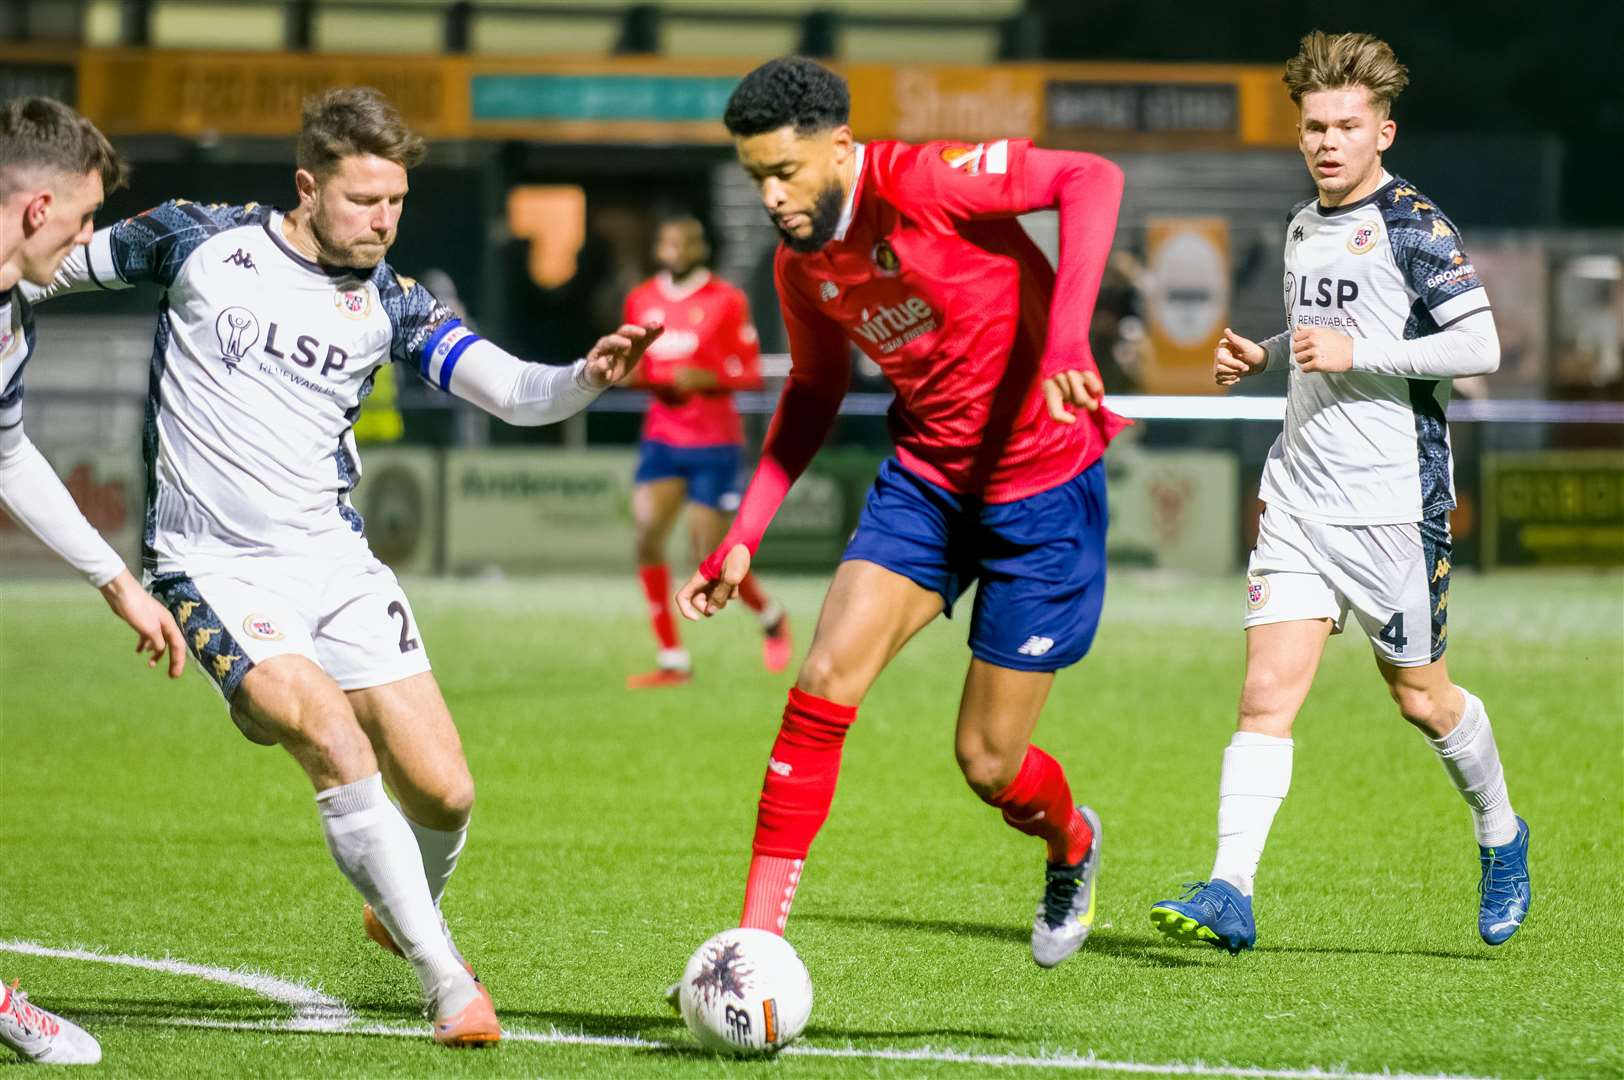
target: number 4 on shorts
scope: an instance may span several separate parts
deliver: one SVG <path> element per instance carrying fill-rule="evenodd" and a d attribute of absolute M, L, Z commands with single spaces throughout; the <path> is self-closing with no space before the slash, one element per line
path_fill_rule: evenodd
<path fill-rule="evenodd" d="M 1379 639 L 1390 647 L 1394 652 L 1402 652 L 1408 642 L 1404 632 L 1404 617 L 1402 612 L 1395 612 L 1378 635 Z"/>

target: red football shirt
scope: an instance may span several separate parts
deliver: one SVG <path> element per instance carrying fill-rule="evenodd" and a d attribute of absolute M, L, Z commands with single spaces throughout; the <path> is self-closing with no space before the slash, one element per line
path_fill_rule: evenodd
<path fill-rule="evenodd" d="M 633 385 L 646 386 L 655 395 L 643 423 L 642 438 L 677 446 L 696 447 L 743 443 L 742 425 L 732 400 L 732 390 L 760 388 L 759 345 L 743 292 L 703 270 L 694 279 L 680 288 L 662 271 L 629 294 L 623 307 L 626 322 L 661 322 L 666 330 L 646 352 Z M 717 388 L 697 392 L 679 390 L 674 381 L 678 370 L 685 367 L 709 370 L 717 376 Z"/>
<path fill-rule="evenodd" d="M 1103 407 L 1066 424 L 1050 418 L 1041 391 L 1042 379 L 1066 370 L 1098 371 L 1088 347 L 1089 322 L 1114 231 L 1122 189 L 1121 169 L 1096 155 L 1039 150 L 1023 139 L 980 144 L 875 142 L 862 147 L 855 184 L 835 237 L 816 253 L 801 254 L 779 245 L 774 272 L 792 355 L 792 370 L 749 489 L 728 536 L 700 569 L 714 579 L 727 551 L 740 542 L 754 550 L 780 501 L 828 433 L 849 380 L 848 341 L 877 363 L 897 393 L 888 421 L 902 464 L 940 486 L 990 502 L 1010 502 L 1065 484 L 1100 457 L 1110 439 L 1128 423 Z M 1022 212 L 1058 208 L 1061 240 L 1059 278 L 1015 218 Z"/>

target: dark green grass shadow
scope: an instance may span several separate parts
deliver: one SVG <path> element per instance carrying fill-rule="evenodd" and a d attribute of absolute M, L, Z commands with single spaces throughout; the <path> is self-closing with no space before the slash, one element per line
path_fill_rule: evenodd
<path fill-rule="evenodd" d="M 272 1001 L 226 1002 L 208 998 L 172 998 L 88 996 L 82 997 L 52 993 L 51 1009 L 87 1027 L 95 1027 L 98 1023 L 133 1026 L 168 1026 L 165 1022 L 177 1019 L 216 1021 L 239 1023 L 282 1022 L 289 1020 L 293 1012 L 288 1006 Z"/>
<path fill-rule="evenodd" d="M 882 927 L 959 937 L 972 937 L 1027 946 L 1030 940 L 1030 930 L 1025 927 L 950 920 L 916 919 L 891 916 L 802 913 L 796 916 L 799 921 L 871 927 Z M 1096 955 L 1156 968 L 1177 968 L 1201 966 L 1204 962 L 1192 955 L 1180 955 L 1186 951 L 1179 946 L 1135 936 L 1126 936 L 1108 932 L 1091 935 L 1079 956 Z"/>
<path fill-rule="evenodd" d="M 1078 957 L 1103 956 L 1151 967 L 1170 968 L 1202 966 L 1222 957 L 1222 951 L 1212 947 L 1196 948 L 1146 936 L 1108 931 L 1091 935 Z M 894 916 L 806 912 L 797 915 L 798 921 L 896 929 L 1024 944 L 1029 941 L 1029 931 L 1024 927 L 953 920 L 917 919 Z M 1263 945 L 1258 953 L 1272 955 L 1408 957 L 1479 963 L 1493 961 L 1496 957 L 1486 951 L 1389 947 L 1330 945 Z"/>

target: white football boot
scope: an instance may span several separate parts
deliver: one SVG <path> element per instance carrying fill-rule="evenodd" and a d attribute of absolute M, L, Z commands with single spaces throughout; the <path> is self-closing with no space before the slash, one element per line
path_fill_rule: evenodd
<path fill-rule="evenodd" d="M 74 1023 L 28 1002 L 26 994 L 14 980 L 8 987 L 0 983 L 0 1043 L 10 1048 L 26 1060 L 42 1064 L 71 1065 L 94 1065 L 101 1060 L 101 1048 L 96 1039 Z"/>
<path fill-rule="evenodd" d="M 1080 863 L 1071 865 L 1049 863 L 1046 869 L 1044 897 L 1037 908 L 1032 931 L 1031 946 L 1034 959 L 1040 967 L 1052 968 L 1076 952 L 1090 934 L 1095 919 L 1096 901 L 1095 884 L 1100 864 L 1101 828 L 1097 814 L 1088 806 L 1079 806 L 1079 810 L 1092 829 L 1093 838 L 1088 852 Z"/>

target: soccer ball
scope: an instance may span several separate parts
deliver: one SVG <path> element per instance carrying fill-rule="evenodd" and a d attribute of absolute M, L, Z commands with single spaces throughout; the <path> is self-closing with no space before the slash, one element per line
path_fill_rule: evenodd
<path fill-rule="evenodd" d="M 813 1005 L 813 988 L 805 966 L 786 940 L 765 930 L 739 928 L 720 932 L 701 945 L 687 963 L 679 990 L 680 1011 L 686 1025 L 703 1047 L 714 1052 L 743 1056 L 772 1055 L 803 1033 Z"/>

